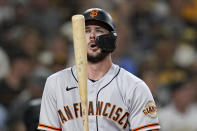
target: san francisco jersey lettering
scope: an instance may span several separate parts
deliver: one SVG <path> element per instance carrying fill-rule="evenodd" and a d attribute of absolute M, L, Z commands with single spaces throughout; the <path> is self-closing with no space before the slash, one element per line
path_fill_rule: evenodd
<path fill-rule="evenodd" d="M 88 80 L 88 104 L 89 126 L 89 131 L 131 131 L 129 130 L 143 131 L 160 128 L 158 121 L 157 113 L 157 109 L 154 101 L 150 91 L 146 84 L 142 80 L 131 74 L 125 70 L 114 64 L 113 64 L 109 71 L 105 75 L 104 77 L 99 80 L 95 82 Z M 42 100 L 40 116 L 40 120 L 39 124 L 38 129 L 46 130 L 79 131 L 83 130 L 83 125 L 81 108 L 80 97 L 76 72 L 75 66 L 58 72 L 52 75 L 47 79 L 44 90 Z"/>

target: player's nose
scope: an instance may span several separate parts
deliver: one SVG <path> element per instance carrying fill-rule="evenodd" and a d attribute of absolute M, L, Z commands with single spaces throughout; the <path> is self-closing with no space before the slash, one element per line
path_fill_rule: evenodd
<path fill-rule="evenodd" d="M 90 34 L 90 39 L 95 39 L 96 38 L 96 34 L 95 31 L 91 31 Z"/>

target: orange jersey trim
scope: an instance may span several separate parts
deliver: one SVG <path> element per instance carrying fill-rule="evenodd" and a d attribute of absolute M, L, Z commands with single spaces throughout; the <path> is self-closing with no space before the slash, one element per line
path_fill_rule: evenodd
<path fill-rule="evenodd" d="M 47 125 L 41 123 L 40 122 L 38 126 L 41 127 L 47 128 L 55 131 L 61 131 L 63 129 L 59 128 L 58 128 Z"/>
<path fill-rule="evenodd" d="M 130 131 L 139 131 L 146 128 L 152 127 L 159 126 L 159 123 L 151 123 L 153 124 L 149 124 L 138 127 Z"/>

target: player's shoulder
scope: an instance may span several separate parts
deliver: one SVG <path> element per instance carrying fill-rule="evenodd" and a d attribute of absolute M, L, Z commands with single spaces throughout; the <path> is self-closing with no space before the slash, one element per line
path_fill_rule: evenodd
<path fill-rule="evenodd" d="M 120 73 L 119 77 L 122 81 L 126 81 L 130 83 L 135 83 L 136 84 L 142 82 L 143 84 L 143 80 L 138 77 L 135 75 L 129 72 L 123 68 L 120 68 Z"/>
<path fill-rule="evenodd" d="M 124 95 L 125 100 L 129 99 L 134 96 L 135 96 L 142 94 L 145 96 L 151 96 L 150 93 L 150 91 L 148 87 L 144 81 L 138 77 L 133 74 L 122 68 L 120 68 L 119 76 L 118 74 L 116 81 L 117 79 L 117 86 L 119 90 L 122 94 L 123 97 Z M 136 92 L 138 92 L 137 95 L 136 94 Z"/>
<path fill-rule="evenodd" d="M 137 89 L 138 91 L 145 92 L 150 92 L 148 91 L 149 89 L 147 85 L 142 79 L 135 75 L 122 68 L 120 68 L 120 72 L 118 76 L 118 79 L 117 79 L 119 87 L 122 89 L 120 90 L 125 90 L 127 92 L 131 91 L 135 91 Z"/>
<path fill-rule="evenodd" d="M 62 79 L 69 78 L 69 77 L 71 74 L 71 68 L 73 67 L 70 67 L 63 69 L 50 75 L 47 79 L 50 80 L 58 79 Z"/>
<path fill-rule="evenodd" d="M 69 67 L 54 73 L 49 76 L 46 81 L 44 89 L 45 89 L 46 94 L 48 94 L 49 96 L 49 94 L 53 95 L 55 91 L 56 92 L 59 88 L 60 89 L 64 86 L 61 86 L 65 84 L 63 83 L 68 83 L 66 82 L 71 81 L 70 79 L 72 78 L 68 75 L 72 74 L 70 73 L 71 71 L 71 67 Z"/>

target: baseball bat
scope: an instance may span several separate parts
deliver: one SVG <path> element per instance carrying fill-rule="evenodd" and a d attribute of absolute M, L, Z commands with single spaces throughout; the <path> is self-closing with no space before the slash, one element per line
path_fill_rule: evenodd
<path fill-rule="evenodd" d="M 84 16 L 79 14 L 80 15 L 76 15 L 72 16 L 72 25 L 73 37 L 74 47 L 75 57 L 75 61 L 77 72 L 78 81 L 80 93 L 81 102 L 82 110 L 83 126 L 83 130 L 85 131 L 89 131 L 88 118 L 88 114 L 87 97 L 87 46 L 85 32 L 85 20 Z"/>

